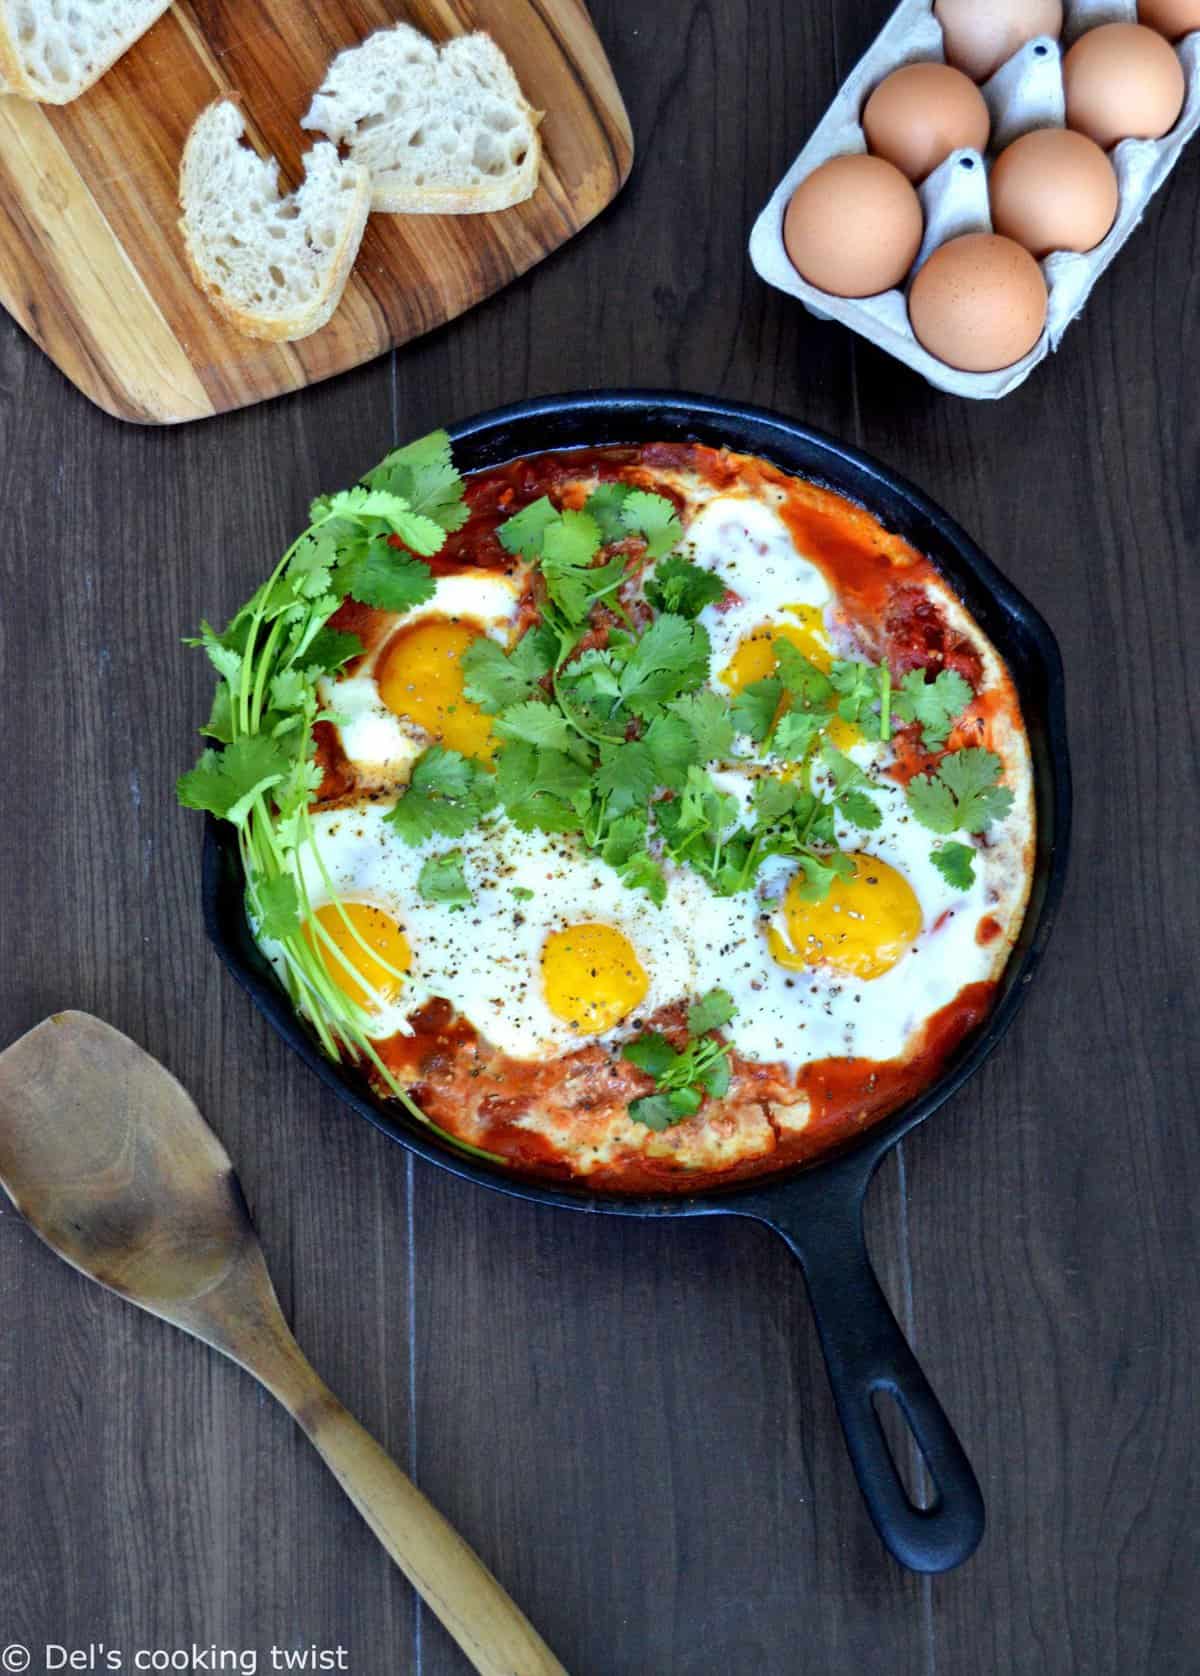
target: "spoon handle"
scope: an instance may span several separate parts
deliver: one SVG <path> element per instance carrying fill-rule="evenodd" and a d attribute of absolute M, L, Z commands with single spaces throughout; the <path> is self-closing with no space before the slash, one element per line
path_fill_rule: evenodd
<path fill-rule="evenodd" d="M 380 1542 L 482 1676 L 567 1676 L 567 1672 L 473 1550 L 324 1384 L 292 1341 L 293 1355 L 261 1377 L 302 1428 Z"/>

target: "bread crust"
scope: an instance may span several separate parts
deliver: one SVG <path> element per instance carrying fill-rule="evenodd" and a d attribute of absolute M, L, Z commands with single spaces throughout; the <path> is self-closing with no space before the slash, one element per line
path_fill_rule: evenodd
<path fill-rule="evenodd" d="M 260 341 L 275 342 L 296 341 L 312 334 L 328 323 L 340 302 L 359 248 L 371 205 L 371 182 L 369 172 L 360 165 L 344 161 L 341 168 L 351 173 L 355 182 L 349 212 L 343 221 L 335 257 L 322 288 L 306 306 L 282 315 L 270 315 L 247 310 L 226 296 L 219 283 L 204 268 L 202 256 L 194 240 L 186 211 L 180 215 L 178 224 L 191 277 L 217 313 L 243 335 Z M 213 101 L 195 120 L 186 142 L 180 172 L 181 199 L 189 161 L 189 149 L 208 112 L 228 101 L 223 98 Z"/>
<path fill-rule="evenodd" d="M 435 188 L 417 188 L 389 184 L 386 176 L 373 176 L 371 211 L 384 213 L 457 215 L 494 212 L 506 209 L 528 200 L 538 185 L 543 147 L 535 124 L 540 123 L 543 112 L 530 112 L 535 127 L 531 145 L 518 173 L 513 179 L 491 187 Z"/>

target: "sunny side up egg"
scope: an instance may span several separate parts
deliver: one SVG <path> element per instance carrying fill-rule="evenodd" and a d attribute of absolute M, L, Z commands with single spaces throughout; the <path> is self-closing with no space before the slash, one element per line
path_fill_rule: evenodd
<path fill-rule="evenodd" d="M 897 1059 L 923 1022 L 995 963 L 975 934 L 1000 877 L 1018 863 L 1004 841 L 983 857 L 970 891 L 955 890 L 932 863 L 928 838 L 909 814 L 902 787 L 887 774 L 892 747 L 868 742 L 847 723 L 834 740 L 867 775 L 882 821 L 869 835 L 843 823 L 837 840 L 853 857 L 853 872 L 818 903 L 805 902 L 792 863 L 778 857 L 764 865 L 755 892 L 721 898 L 692 870 L 668 867 L 666 901 L 657 909 L 569 836 L 521 832 L 504 817 L 461 838 L 463 871 L 474 901 L 460 908 L 421 899 L 420 868 L 447 845 L 440 837 L 414 848 L 396 843 L 385 823 L 388 804 L 366 800 L 313 814 L 318 854 L 305 862 L 305 886 L 320 923 L 325 962 L 336 984 L 371 1014 L 370 1035 L 381 1040 L 410 1028 L 408 1019 L 431 999 L 445 999 L 506 1057 L 527 1061 L 562 1055 L 593 1041 L 619 1041 L 658 1010 L 721 986 L 738 1009 L 727 1035 L 742 1056 L 798 1069 L 826 1058 Z M 326 701 L 339 720 L 342 747 L 364 786 L 403 784 L 419 752 L 435 741 L 486 761 L 493 748 L 488 717 L 463 697 L 460 658 L 479 633 L 512 642 L 524 578 L 481 573 L 442 577 L 432 600 L 386 635 L 350 677 L 327 682 Z M 796 544 L 779 511 L 755 498 L 726 494 L 709 499 L 687 524 L 684 551 L 726 583 L 727 596 L 701 614 L 711 642 L 714 683 L 732 695 L 771 672 L 773 639 L 785 637 L 821 669 L 857 651 L 827 576 Z M 713 774 L 721 789 L 735 794 L 749 822 L 754 778 L 765 771 L 740 752 Z"/>
<path fill-rule="evenodd" d="M 521 573 L 456 572 L 437 578 L 434 594 L 426 604 L 403 617 L 355 666 L 353 674 L 320 682 L 320 698 L 338 726 L 341 747 L 363 789 L 390 788 L 405 782 L 418 755 L 434 742 L 468 755 L 487 759 L 493 749 L 489 717 L 464 698 L 461 655 L 483 634 L 507 646 L 514 635 L 525 578 Z"/>

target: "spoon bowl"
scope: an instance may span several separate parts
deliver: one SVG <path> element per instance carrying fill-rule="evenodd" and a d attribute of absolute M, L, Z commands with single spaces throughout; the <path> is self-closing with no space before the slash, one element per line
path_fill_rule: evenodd
<path fill-rule="evenodd" d="M 373 1531 L 483 1676 L 567 1676 L 558 1661 L 476 1555 L 332 1394 L 309 1365 L 285 1323 L 230 1158 L 182 1086 L 157 1062 L 112 1027 L 82 1012 L 63 1012 L 48 1019 L 0 1054 L 0 1186 L 42 1240 L 75 1268 L 131 1302 L 195 1335 L 242 1365 L 279 1399 L 310 1438 Z"/>

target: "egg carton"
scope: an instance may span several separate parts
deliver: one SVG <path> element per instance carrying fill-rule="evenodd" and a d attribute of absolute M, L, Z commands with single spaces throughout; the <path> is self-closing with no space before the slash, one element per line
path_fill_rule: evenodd
<path fill-rule="evenodd" d="M 1136 22 L 1136 0 L 1065 0 L 1064 41 L 1042 36 L 1027 43 L 981 87 L 993 122 L 988 157 L 966 148 L 953 153 L 917 188 L 926 222 L 918 258 L 904 286 L 864 299 L 842 299 L 805 282 L 789 259 L 783 240 L 784 212 L 795 187 L 829 158 L 868 150 L 859 116 L 869 93 L 893 70 L 914 62 L 944 62 L 943 36 L 929 0 L 903 0 L 841 88 L 830 108 L 760 214 L 750 240 L 750 258 L 762 279 L 799 299 L 818 318 L 839 320 L 923 375 L 934 387 L 972 399 L 997 399 L 1015 390 L 1059 343 L 1098 279 L 1119 252 L 1200 123 L 1200 31 L 1176 44 L 1186 79 L 1185 105 L 1175 126 L 1161 141 L 1124 140 L 1110 154 L 1119 184 L 1119 207 L 1113 227 L 1102 242 L 1089 253 L 1054 252 L 1040 263 L 1048 290 L 1047 323 L 1037 343 L 1022 359 L 994 373 L 969 373 L 952 368 L 926 351 L 914 336 L 908 320 L 906 289 L 932 251 L 949 239 L 967 233 L 992 231 L 987 180 L 988 162 L 1017 137 L 1035 129 L 1065 125 L 1065 104 L 1061 64 L 1063 51 L 1084 31 L 1108 22 Z"/>

